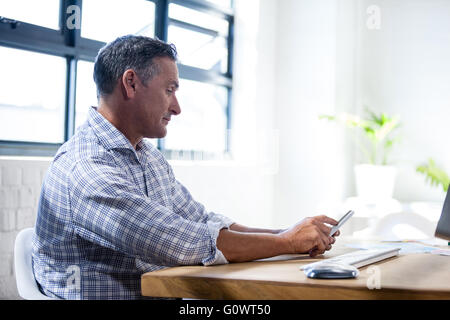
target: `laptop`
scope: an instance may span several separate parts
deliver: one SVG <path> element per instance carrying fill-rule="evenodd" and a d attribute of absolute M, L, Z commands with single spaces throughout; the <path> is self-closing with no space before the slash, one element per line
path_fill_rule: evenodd
<path fill-rule="evenodd" d="M 435 233 L 435 237 L 441 238 L 443 239 L 450 240 L 450 187 L 447 192 L 443 207 L 439 221 L 437 225 Z"/>

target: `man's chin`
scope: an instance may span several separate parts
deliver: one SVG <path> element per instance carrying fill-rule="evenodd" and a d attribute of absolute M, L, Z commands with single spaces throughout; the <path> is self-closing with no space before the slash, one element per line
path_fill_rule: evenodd
<path fill-rule="evenodd" d="M 167 129 L 165 128 L 158 133 L 156 138 L 162 139 L 162 138 L 166 137 L 167 133 Z"/>
<path fill-rule="evenodd" d="M 167 130 L 165 128 L 159 132 L 155 133 L 148 134 L 146 137 L 146 138 L 153 139 L 160 139 L 164 138 L 167 134 Z"/>

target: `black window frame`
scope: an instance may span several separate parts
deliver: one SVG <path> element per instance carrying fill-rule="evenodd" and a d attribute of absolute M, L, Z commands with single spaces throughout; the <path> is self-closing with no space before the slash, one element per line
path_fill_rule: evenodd
<path fill-rule="evenodd" d="M 60 0 L 59 23 L 60 29 L 56 30 L 20 21 L 12 20 L 7 17 L 1 17 L 0 11 L 0 46 L 57 56 L 65 58 L 67 67 L 66 78 L 66 89 L 64 119 L 64 141 L 60 143 L 45 143 L 37 142 L 0 140 L 0 155 L 23 156 L 54 156 L 62 144 L 71 138 L 75 130 L 75 115 L 77 62 L 81 60 L 93 62 L 99 49 L 104 46 L 105 42 L 81 37 L 81 29 L 68 29 L 65 23 L 71 14 L 66 12 L 66 8 L 73 5 L 77 6 L 82 10 L 82 0 Z M 202 156 L 203 159 L 229 157 L 230 153 L 231 114 L 232 108 L 231 101 L 233 76 L 232 71 L 233 61 L 234 27 L 234 18 L 233 5 L 229 8 L 221 7 L 205 0 L 145 0 L 155 3 L 155 36 L 163 41 L 167 41 L 169 23 L 182 23 L 169 18 L 169 4 L 172 3 L 217 16 L 227 21 L 229 26 L 227 40 L 228 50 L 227 73 L 220 73 L 215 71 L 202 69 L 177 63 L 180 78 L 227 87 L 228 96 L 226 109 L 227 115 L 227 128 L 224 139 L 226 139 L 226 148 L 223 155 L 210 155 Z M 169 150 L 164 147 L 164 139 L 158 139 L 157 147 L 169 158 L 175 153 L 181 153 L 183 159 L 198 159 L 199 150 Z M 202 28 L 192 25 L 185 25 L 185 27 Z"/>

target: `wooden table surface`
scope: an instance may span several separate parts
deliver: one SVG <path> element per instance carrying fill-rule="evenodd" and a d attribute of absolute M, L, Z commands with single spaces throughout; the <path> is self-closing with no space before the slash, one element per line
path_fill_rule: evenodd
<path fill-rule="evenodd" d="M 360 273 L 357 278 L 333 280 L 327 279 L 310 279 L 299 269 L 301 265 L 319 260 L 311 258 L 307 255 L 288 255 L 250 262 L 211 266 L 191 266 L 175 267 L 148 273 L 142 275 L 142 292 L 143 296 L 164 297 L 177 297 L 203 299 L 247 299 L 251 300 L 278 299 L 450 299 L 450 256 L 443 256 L 426 253 L 416 253 L 396 256 L 365 267 L 359 268 Z M 328 258 L 355 250 L 344 246 L 336 246 L 321 258 Z M 370 284 L 376 284 L 374 270 L 379 276 L 380 289 L 369 289 Z"/>

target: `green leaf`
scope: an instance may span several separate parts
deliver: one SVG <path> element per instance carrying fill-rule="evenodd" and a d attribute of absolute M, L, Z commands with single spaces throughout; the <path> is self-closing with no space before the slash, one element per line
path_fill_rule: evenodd
<path fill-rule="evenodd" d="M 444 192 L 447 192 L 450 183 L 450 179 L 446 172 L 443 169 L 436 165 L 435 161 L 430 157 L 427 164 L 416 167 L 416 171 L 425 175 L 425 180 L 432 186 L 442 186 Z"/>
<path fill-rule="evenodd" d="M 325 119 L 328 120 L 333 121 L 331 120 L 336 120 L 336 117 L 331 115 L 319 115 L 319 120 Z"/>
<path fill-rule="evenodd" d="M 399 127 L 399 120 L 395 117 L 390 117 L 385 113 L 377 114 L 366 107 L 365 110 L 366 114 L 366 118 L 361 118 L 356 115 L 343 113 L 335 116 L 327 115 L 323 115 L 319 116 L 319 119 L 326 119 L 335 121 L 351 129 L 357 130 L 361 130 L 365 139 L 369 142 L 368 150 L 365 148 L 364 143 L 358 143 L 357 145 L 365 156 L 368 162 L 376 164 L 381 161 L 383 164 L 387 164 L 387 155 L 394 145 L 398 140 L 392 137 L 394 130 Z"/>

